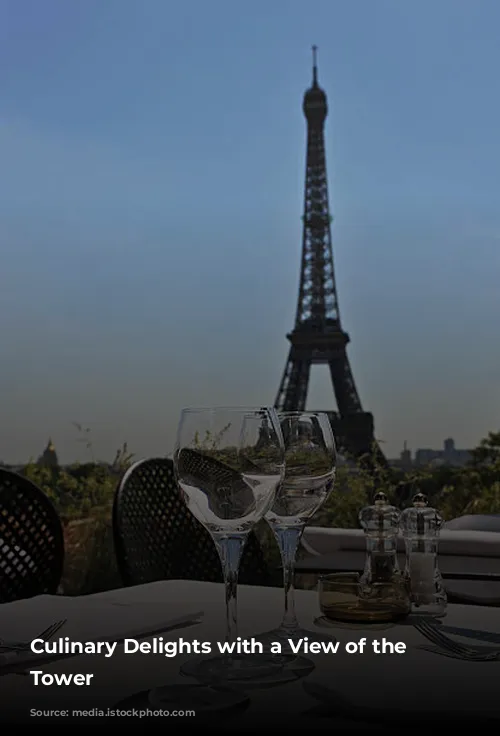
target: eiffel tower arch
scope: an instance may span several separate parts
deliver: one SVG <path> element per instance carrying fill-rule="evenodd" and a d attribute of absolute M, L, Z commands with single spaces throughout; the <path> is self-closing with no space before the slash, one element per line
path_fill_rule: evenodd
<path fill-rule="evenodd" d="M 313 47 L 313 85 L 306 91 L 303 102 L 303 110 L 307 123 L 307 148 L 300 283 L 294 329 L 286 336 L 290 343 L 289 353 L 274 406 L 281 411 L 305 411 L 312 364 L 328 364 L 338 412 L 328 412 L 339 449 L 356 457 L 374 453 L 382 460 L 383 456 L 374 439 L 374 422 L 372 414 L 364 411 L 354 380 L 347 353 L 349 335 L 342 329 L 336 288 L 333 258 L 324 135 L 324 125 L 328 113 L 327 96 L 318 83 L 316 47 Z"/>

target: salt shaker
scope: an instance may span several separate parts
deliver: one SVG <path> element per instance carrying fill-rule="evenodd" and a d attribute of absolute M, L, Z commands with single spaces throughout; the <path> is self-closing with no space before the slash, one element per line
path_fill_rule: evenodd
<path fill-rule="evenodd" d="M 427 498 L 424 494 L 419 492 L 413 497 L 413 505 L 402 512 L 400 520 L 401 529 L 405 540 L 406 554 L 405 575 L 410 587 L 413 614 L 423 614 L 439 617 L 446 613 L 447 599 L 437 561 L 438 546 L 440 529 L 442 525 L 442 518 L 434 508 L 429 507 Z"/>
<path fill-rule="evenodd" d="M 398 510 L 388 502 L 386 495 L 379 491 L 375 496 L 373 505 L 363 508 L 359 514 L 359 521 L 364 530 L 366 537 L 366 557 L 364 570 L 360 583 L 370 585 L 377 582 L 389 582 L 400 572 L 397 557 L 397 542 L 399 519 L 400 515 Z"/>

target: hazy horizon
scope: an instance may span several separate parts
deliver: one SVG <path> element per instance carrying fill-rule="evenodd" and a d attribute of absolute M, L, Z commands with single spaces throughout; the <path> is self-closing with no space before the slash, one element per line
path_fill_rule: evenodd
<path fill-rule="evenodd" d="M 500 262 L 500 105 L 497 92 L 499 5 L 492 0 L 400 3 L 395 0 L 319 1 L 310 7 L 296 0 L 247 6 L 216 0 L 212 3 L 117 0 L 66 3 L 62 0 L 4 0 L 0 5 L 0 153 L 4 162 L 0 176 L 0 343 L 2 348 L 0 460 L 15 463 L 40 455 L 51 435 L 62 462 L 88 458 L 72 422 L 91 427 L 96 458 L 110 460 L 125 440 L 136 457 L 168 453 L 172 448 L 179 413 L 184 406 L 273 404 L 290 347 L 285 336 L 293 327 L 299 280 L 306 132 L 301 99 L 311 80 L 311 45 L 318 45 L 319 82 L 328 95 L 329 111 L 325 131 L 335 267 L 342 324 L 351 337 L 348 354 L 364 410 L 374 413 L 376 434 L 389 458 L 398 455 L 403 446 L 440 448 L 447 436 L 466 449 L 500 426 L 500 347 L 496 341 L 500 295 L 497 275 Z M 336 409 L 327 367 L 313 368 L 308 409 Z"/>

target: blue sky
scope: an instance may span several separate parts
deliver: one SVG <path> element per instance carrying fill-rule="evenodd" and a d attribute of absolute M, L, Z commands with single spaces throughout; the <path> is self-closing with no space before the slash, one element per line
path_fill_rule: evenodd
<path fill-rule="evenodd" d="M 71 422 L 91 426 L 96 456 L 109 459 L 124 440 L 139 457 L 171 450 L 179 412 L 185 405 L 273 403 L 289 347 L 284 335 L 293 325 L 298 287 L 305 152 L 305 122 L 301 110 L 302 96 L 311 79 L 311 44 L 319 46 L 319 77 L 329 99 L 326 139 L 337 282 L 343 326 L 351 336 L 349 355 L 364 407 L 375 414 L 376 432 L 390 455 L 397 455 L 405 439 L 411 448 L 440 445 L 451 434 L 459 446 L 470 446 L 498 425 L 500 357 L 498 334 L 500 247 L 500 105 L 498 90 L 500 5 L 493 0 L 337 1 L 252 3 L 150 0 L 0 0 L 0 319 L 2 420 L 0 428 L 0 459 L 14 462 L 38 454 L 51 434 L 64 461 L 86 457 Z M 308 408 L 335 408 L 326 368 L 314 369 Z"/>

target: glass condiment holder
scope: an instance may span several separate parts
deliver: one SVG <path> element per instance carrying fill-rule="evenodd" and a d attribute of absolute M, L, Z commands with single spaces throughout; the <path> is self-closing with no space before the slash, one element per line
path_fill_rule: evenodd
<path fill-rule="evenodd" d="M 373 504 L 362 509 L 359 514 L 359 521 L 365 533 L 366 543 L 366 557 L 363 575 L 327 576 L 320 581 L 320 606 L 325 617 L 348 622 L 380 623 L 395 622 L 408 615 L 411 607 L 406 582 L 399 569 L 397 554 L 397 539 L 399 527 L 399 511 L 390 504 L 385 493 L 379 492 L 375 495 Z"/>
<path fill-rule="evenodd" d="M 400 519 L 400 527 L 405 541 L 406 559 L 404 574 L 409 586 L 412 606 L 411 613 L 439 617 L 446 614 L 447 598 L 438 564 L 438 553 L 439 535 L 443 520 L 435 508 L 429 507 L 427 497 L 419 491 L 413 498 L 413 505 L 402 512 Z"/>
<path fill-rule="evenodd" d="M 359 514 L 359 521 L 365 533 L 366 545 L 366 556 L 364 570 L 360 582 L 367 585 L 377 582 L 387 582 L 393 579 L 395 575 L 400 575 L 397 553 L 397 539 L 399 531 L 399 525 L 400 513 L 394 506 L 390 505 L 386 495 L 381 491 L 375 495 L 373 504 L 362 509 Z"/>

